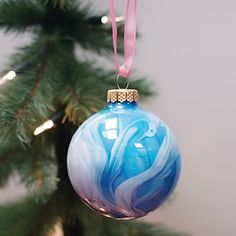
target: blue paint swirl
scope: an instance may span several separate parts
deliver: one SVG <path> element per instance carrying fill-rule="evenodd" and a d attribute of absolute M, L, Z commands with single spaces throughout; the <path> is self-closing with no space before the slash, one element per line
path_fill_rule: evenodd
<path fill-rule="evenodd" d="M 180 153 L 174 137 L 167 125 L 153 114 L 142 110 L 134 103 L 109 103 L 105 109 L 97 113 L 84 122 L 79 128 L 74 135 L 69 146 L 67 162 L 69 177 L 75 190 L 89 207 L 106 216 L 119 219 L 132 219 L 141 217 L 159 207 L 169 196 L 173 191 L 179 178 L 181 162 L 180 159 Z"/>

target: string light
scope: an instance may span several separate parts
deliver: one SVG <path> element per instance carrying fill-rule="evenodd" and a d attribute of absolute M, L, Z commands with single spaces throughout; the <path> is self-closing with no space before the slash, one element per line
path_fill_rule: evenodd
<path fill-rule="evenodd" d="M 16 75 L 15 71 L 9 71 L 4 77 L 3 75 L 3 79 L 6 79 L 11 80 L 15 78 L 16 76 Z"/>
<path fill-rule="evenodd" d="M 101 19 L 102 24 L 106 24 L 112 21 L 110 19 L 108 16 L 102 16 Z M 119 16 L 115 18 L 116 22 L 120 22 L 124 21 L 124 17 L 123 16 Z"/>
<path fill-rule="evenodd" d="M 17 76 L 15 75 L 23 73 L 25 72 L 30 69 L 31 69 L 31 65 L 32 66 L 30 62 L 26 62 L 26 63 L 21 64 L 14 67 L 13 70 L 10 71 L 6 74 L 0 78 L 0 85 L 1 85 L 10 80 L 12 80 Z"/>
<path fill-rule="evenodd" d="M 42 133 L 47 130 L 52 128 L 54 126 L 54 122 L 51 120 L 49 120 L 45 122 L 41 125 L 35 129 L 34 134 L 36 136 Z"/>
<path fill-rule="evenodd" d="M 0 79 L 0 85 L 6 82 L 6 81 L 14 79 L 16 76 L 16 72 L 14 71 L 10 71 L 2 77 Z"/>
<path fill-rule="evenodd" d="M 61 122 L 61 120 L 64 115 L 64 111 L 60 111 L 58 112 L 52 117 L 41 125 L 36 128 L 34 132 L 35 137 L 36 136 L 42 133 L 47 130 L 51 129 L 52 128 L 57 124 L 60 122 Z"/>
<path fill-rule="evenodd" d="M 109 18 L 107 16 L 103 16 L 102 18 L 101 16 L 101 20 L 102 24 L 107 24 L 109 22 Z"/>
<path fill-rule="evenodd" d="M 109 23 L 111 23 L 111 18 L 110 20 L 109 16 L 105 16 L 107 15 L 103 16 L 96 16 L 88 18 L 87 21 L 88 23 L 94 25 L 98 26 L 105 25 Z M 115 19 L 117 23 L 120 22 L 124 21 L 124 17 L 122 16 L 117 16 Z"/>

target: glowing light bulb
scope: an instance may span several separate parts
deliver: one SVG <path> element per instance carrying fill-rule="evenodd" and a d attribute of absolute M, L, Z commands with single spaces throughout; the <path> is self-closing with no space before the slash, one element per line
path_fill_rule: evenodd
<path fill-rule="evenodd" d="M 16 75 L 15 71 L 10 71 L 5 75 L 6 77 L 6 79 L 11 80 L 15 78 L 16 76 Z"/>
<path fill-rule="evenodd" d="M 101 19 L 102 24 L 107 24 L 109 22 L 109 18 L 107 16 L 103 16 Z"/>
<path fill-rule="evenodd" d="M 47 130 L 52 128 L 54 126 L 54 122 L 51 120 L 49 120 L 45 122 L 41 125 L 35 129 L 34 134 L 36 136 L 42 133 Z"/>
<path fill-rule="evenodd" d="M 16 76 L 16 72 L 14 71 L 10 71 L 2 77 L 0 79 L 0 85 L 5 83 L 6 81 L 14 79 Z"/>
<path fill-rule="evenodd" d="M 106 24 L 110 22 L 111 22 L 111 21 L 108 16 L 103 16 L 101 19 L 102 24 Z M 123 16 L 119 16 L 115 18 L 115 21 L 118 22 L 124 21 L 124 17 Z"/>

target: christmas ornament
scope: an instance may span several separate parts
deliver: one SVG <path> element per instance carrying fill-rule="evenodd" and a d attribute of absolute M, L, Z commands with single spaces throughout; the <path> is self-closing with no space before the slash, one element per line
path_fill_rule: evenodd
<path fill-rule="evenodd" d="M 134 56 L 136 35 L 135 17 L 136 13 L 136 0 L 127 0 L 127 8 L 125 20 L 124 47 L 124 64 L 120 66 L 117 59 L 117 29 L 115 20 L 114 5 L 113 0 L 109 0 L 112 23 L 115 60 L 118 72 L 117 85 L 119 89 L 109 90 L 107 94 L 107 106 L 101 111 L 92 116 L 81 125 L 74 135 L 69 146 L 67 163 L 69 178 L 75 190 L 84 202 L 90 207 L 102 215 L 118 219 L 132 219 L 139 218 L 159 207 L 169 196 L 173 191 L 179 178 L 180 170 L 180 153 L 174 137 L 171 131 L 165 123 L 153 114 L 145 111 L 139 108 L 137 103 L 138 99 L 138 91 L 134 89 L 120 89 L 118 81 L 120 75 L 127 78 L 130 74 Z"/>
<path fill-rule="evenodd" d="M 180 171 L 180 153 L 174 137 L 167 125 L 152 113 L 146 112 L 139 108 L 137 104 L 137 90 L 127 89 L 108 90 L 108 104 L 105 109 L 95 114 L 82 124 L 74 135 L 70 144 L 68 155 L 68 171 L 71 182 L 75 190 L 87 205 L 103 215 L 120 219 L 131 219 L 141 217 L 152 211 L 161 205 L 168 197 L 174 189 L 178 179 Z"/>

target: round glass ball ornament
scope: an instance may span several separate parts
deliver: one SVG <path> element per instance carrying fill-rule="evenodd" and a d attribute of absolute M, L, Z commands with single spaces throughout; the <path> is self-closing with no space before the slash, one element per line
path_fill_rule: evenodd
<path fill-rule="evenodd" d="M 171 131 L 165 123 L 153 114 L 140 109 L 137 104 L 138 96 L 137 90 L 129 89 L 108 90 L 108 104 L 104 109 L 92 116 L 81 125 L 74 135 L 69 146 L 67 164 L 69 177 L 74 189 L 86 204 L 94 210 L 105 216 L 120 219 L 133 219 L 142 217 L 159 207 L 170 195 L 173 191 L 179 178 L 181 162 L 180 159 L 180 153 L 175 139 Z"/>

